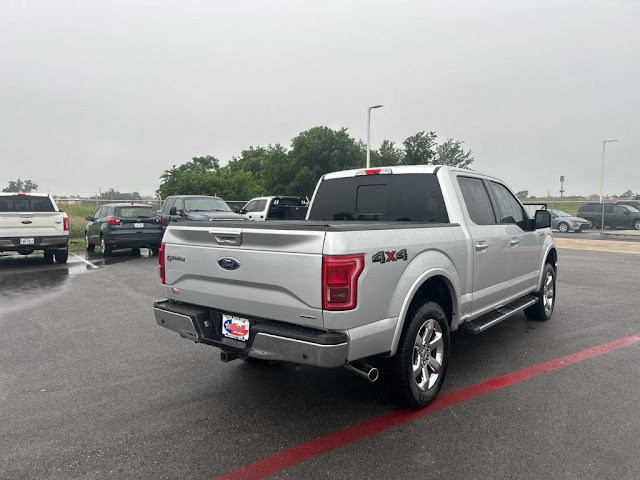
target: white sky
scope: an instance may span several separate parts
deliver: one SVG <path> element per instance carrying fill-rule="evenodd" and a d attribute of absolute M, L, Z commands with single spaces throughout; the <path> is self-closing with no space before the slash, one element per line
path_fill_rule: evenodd
<path fill-rule="evenodd" d="M 640 192 L 640 2 L 635 0 L 571 1 L 371 1 L 259 1 L 41 2 L 0 0 L 0 188 L 16 178 L 33 179 L 45 192 L 94 194 L 100 188 L 153 193 L 163 170 L 199 155 L 213 154 L 224 163 L 246 147 L 279 142 L 288 147 L 291 137 L 313 126 L 347 127 L 355 138 L 366 138 L 366 106 L 381 103 L 385 107 L 372 113 L 372 147 L 386 138 L 399 142 L 421 130 L 435 130 L 441 138 L 461 139 L 475 153 L 475 169 L 504 178 L 514 190 L 558 194 L 560 175 L 566 175 L 566 194 L 599 193 L 602 139 L 620 139 L 607 147 L 605 193 Z"/>

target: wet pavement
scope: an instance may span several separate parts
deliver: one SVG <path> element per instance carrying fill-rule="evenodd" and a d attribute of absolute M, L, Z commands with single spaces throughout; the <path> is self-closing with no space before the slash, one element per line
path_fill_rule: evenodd
<path fill-rule="evenodd" d="M 156 259 L 123 251 L 108 259 L 81 256 L 99 268 L 71 256 L 67 265 L 44 265 L 39 259 L 0 259 L 0 479 L 134 478 L 139 479 L 211 479 L 319 437 L 397 410 L 398 406 L 370 384 L 343 369 L 318 369 L 278 363 L 262 366 L 237 361 L 221 364 L 217 349 L 192 343 L 156 325 L 151 303 L 162 295 Z M 640 344 L 636 344 L 482 395 L 317 456 L 274 474 L 272 478 L 469 478 L 501 478 L 640 479 L 640 399 Z M 561 249 L 556 312 L 550 322 L 530 322 L 520 314 L 477 336 L 452 334 L 452 355 L 442 395 L 449 394 L 518 370 L 640 332 L 636 287 L 640 260 L 637 255 Z"/>

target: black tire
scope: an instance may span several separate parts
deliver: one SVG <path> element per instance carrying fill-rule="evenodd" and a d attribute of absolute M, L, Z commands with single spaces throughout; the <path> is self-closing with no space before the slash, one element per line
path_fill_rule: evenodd
<path fill-rule="evenodd" d="M 441 306 L 434 302 L 427 302 L 409 314 L 395 355 L 388 362 L 388 367 L 384 368 L 383 373 L 393 392 L 403 404 L 415 409 L 423 408 L 431 402 L 437 395 L 444 381 L 449 359 L 450 343 L 448 323 L 445 313 Z M 419 335 L 424 339 L 422 350 L 416 344 Z M 439 363 L 438 373 L 433 367 Z"/>
<path fill-rule="evenodd" d="M 562 233 L 566 233 L 569 231 L 569 227 L 568 223 L 564 222 L 560 222 L 558 225 L 558 230 Z"/>
<path fill-rule="evenodd" d="M 157 256 L 159 252 L 159 247 L 152 247 L 151 250 L 151 256 Z"/>
<path fill-rule="evenodd" d="M 640 219 L 636 219 L 633 223 L 633 228 L 637 230 L 640 230 Z"/>
<path fill-rule="evenodd" d="M 48 264 L 54 263 L 53 262 L 54 256 L 53 251 L 47 250 L 45 251 L 44 252 L 44 262 Z"/>
<path fill-rule="evenodd" d="M 556 284 L 556 274 L 555 269 L 551 264 L 547 263 L 544 268 L 542 278 L 542 283 L 537 293 L 538 301 L 533 305 L 523 310 L 527 319 L 534 320 L 545 321 L 551 318 L 555 306 Z M 547 280 L 550 276 L 551 281 Z"/>
<path fill-rule="evenodd" d="M 135 247 L 131 249 L 131 255 L 134 256 L 140 256 L 140 249 L 137 247 Z"/>
<path fill-rule="evenodd" d="M 91 243 L 90 242 L 88 236 L 88 232 L 85 232 L 85 250 L 88 252 L 94 252 L 95 248 L 95 245 Z"/>
<path fill-rule="evenodd" d="M 104 236 L 100 236 L 100 252 L 103 257 L 110 255 L 112 249 L 111 248 L 104 240 Z"/>
<path fill-rule="evenodd" d="M 67 263 L 68 259 L 68 250 L 56 250 L 54 253 L 56 263 L 59 264 L 63 264 Z"/>

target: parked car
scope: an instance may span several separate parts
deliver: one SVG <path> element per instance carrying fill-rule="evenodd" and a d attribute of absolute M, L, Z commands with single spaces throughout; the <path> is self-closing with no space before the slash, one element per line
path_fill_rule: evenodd
<path fill-rule="evenodd" d="M 501 180 L 473 171 L 440 166 L 424 165 L 343 171 L 323 175 L 318 184 L 305 221 L 250 222 L 237 229 L 238 221 L 206 225 L 201 222 L 176 222 L 167 227 L 158 259 L 165 298 L 154 303 L 156 323 L 194 341 L 220 348 L 223 362 L 236 359 L 275 360 L 325 367 L 345 367 L 370 381 L 376 381 L 379 370 L 405 404 L 420 409 L 433 400 L 443 383 L 451 348 L 449 332 L 460 328 L 475 335 L 522 311 L 530 319 L 549 320 L 555 305 L 557 254 L 551 233 L 550 212 L 540 209 L 531 220 L 514 194 Z"/>
<path fill-rule="evenodd" d="M 53 198 L 47 194 L 35 193 L 0 193 L 0 252 L 15 251 L 23 255 L 28 255 L 39 250 L 43 251 L 45 262 L 52 263 L 55 256 L 56 263 L 66 263 L 68 259 L 69 219 L 66 213 L 59 210 Z"/>
<path fill-rule="evenodd" d="M 552 221 L 552 228 L 564 233 L 571 231 L 578 232 L 590 229 L 592 226 L 591 222 L 582 218 L 576 217 L 557 209 L 549 209 Z"/>
<path fill-rule="evenodd" d="M 240 214 L 245 218 L 256 221 L 275 220 L 300 220 L 306 217 L 309 202 L 306 197 L 288 196 L 271 196 L 269 197 L 259 197 L 251 200 L 240 210 Z"/>
<path fill-rule="evenodd" d="M 160 218 L 156 213 L 152 206 L 144 204 L 126 203 L 103 204 L 93 215 L 85 217 L 88 222 L 85 228 L 85 247 L 88 252 L 94 252 L 96 244 L 100 249 L 100 253 L 104 256 L 108 255 L 113 249 L 146 247 L 151 249 L 153 254 L 157 253 L 161 244 L 163 232 Z"/>
<path fill-rule="evenodd" d="M 232 211 L 222 198 L 212 196 L 192 195 L 181 195 L 179 196 L 170 196 L 165 199 L 161 211 L 161 221 L 164 230 L 172 221 L 181 220 L 207 221 L 226 220 L 243 220 L 241 215 Z"/>
<path fill-rule="evenodd" d="M 632 207 L 626 205 L 608 204 L 604 204 L 604 226 L 611 228 L 623 228 L 640 230 L 640 211 Z M 602 228 L 602 204 L 598 203 L 587 203 L 579 208 L 577 216 L 586 220 L 590 221 L 593 226 L 597 228 Z"/>

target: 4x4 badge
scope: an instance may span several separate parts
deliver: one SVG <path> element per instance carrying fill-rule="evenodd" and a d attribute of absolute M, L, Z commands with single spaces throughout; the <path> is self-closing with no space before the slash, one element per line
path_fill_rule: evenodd
<path fill-rule="evenodd" d="M 381 251 L 374 254 L 372 258 L 372 262 L 378 262 L 382 264 L 388 262 L 396 261 L 401 260 L 407 261 L 408 257 L 406 249 L 402 249 L 398 251 Z"/>

